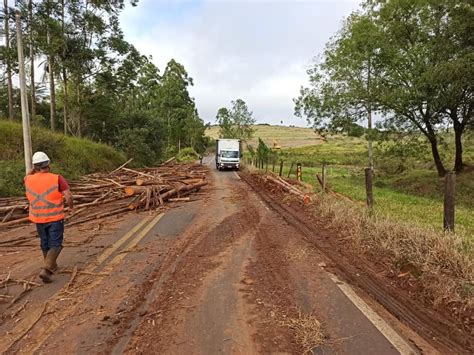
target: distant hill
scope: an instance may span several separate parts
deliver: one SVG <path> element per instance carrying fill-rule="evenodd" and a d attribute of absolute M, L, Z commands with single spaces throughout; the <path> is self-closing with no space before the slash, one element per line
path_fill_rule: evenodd
<path fill-rule="evenodd" d="M 247 143 L 256 147 L 259 138 L 263 139 L 268 146 L 272 147 L 274 140 L 283 148 L 310 146 L 321 144 L 323 142 L 323 138 L 318 134 L 314 132 L 311 128 L 280 126 L 275 125 L 260 124 L 254 126 L 255 130 L 254 138 Z M 214 139 L 218 138 L 219 126 L 212 126 L 206 130 L 206 135 Z"/>

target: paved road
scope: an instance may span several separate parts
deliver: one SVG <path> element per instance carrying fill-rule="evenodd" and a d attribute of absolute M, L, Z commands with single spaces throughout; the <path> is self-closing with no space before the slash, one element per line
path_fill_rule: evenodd
<path fill-rule="evenodd" d="M 433 353 L 437 352 L 358 290 L 353 289 L 325 270 L 323 263 L 327 261 L 303 236 L 263 202 L 235 171 L 218 172 L 213 168 L 211 158 L 204 160 L 210 167 L 210 185 L 193 197 L 193 201 L 159 213 L 144 213 L 109 219 L 99 225 L 90 225 L 69 229 L 67 236 L 68 244 L 60 260 L 62 270 L 68 272 L 58 275 L 54 284 L 35 288 L 14 306 L 1 305 L 0 352 L 53 353 L 165 353 L 169 354 L 296 353 L 311 351 L 316 354 L 416 354 L 420 348 Z M 31 247 L 29 249 L 0 251 L 12 276 L 24 278 L 34 276 L 40 266 L 38 249 Z M 323 336 L 323 345 L 318 345 L 317 336 Z M 16 232 L 27 233 L 28 227 Z"/>

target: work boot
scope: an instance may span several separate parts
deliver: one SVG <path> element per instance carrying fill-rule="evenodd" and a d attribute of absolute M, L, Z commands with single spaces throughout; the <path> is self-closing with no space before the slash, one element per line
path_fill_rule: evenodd
<path fill-rule="evenodd" d="M 52 282 L 51 276 L 57 269 L 57 264 L 56 262 L 59 255 L 61 251 L 62 247 L 58 247 L 60 248 L 53 248 L 49 250 L 48 251 L 46 255 L 45 262 L 45 266 L 42 270 L 39 276 L 42 280 L 44 283 L 48 283 Z"/>
<path fill-rule="evenodd" d="M 45 283 L 49 283 L 53 280 L 50 279 L 51 274 L 48 269 L 42 268 L 40 273 L 39 276 L 41 280 Z M 44 262 L 46 262 L 47 251 L 42 249 L 43 259 L 44 257 Z"/>
<path fill-rule="evenodd" d="M 47 255 L 45 259 L 45 267 L 52 273 L 54 273 L 57 269 L 57 259 L 62 249 L 62 247 L 58 247 L 56 248 L 52 248 L 48 250 Z"/>
<path fill-rule="evenodd" d="M 44 268 L 43 267 L 39 275 L 39 276 L 44 283 L 51 283 L 52 281 L 51 277 L 52 273 L 48 269 Z"/>

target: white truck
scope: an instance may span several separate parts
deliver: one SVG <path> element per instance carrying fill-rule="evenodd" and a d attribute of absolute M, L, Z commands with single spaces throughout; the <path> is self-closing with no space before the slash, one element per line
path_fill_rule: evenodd
<path fill-rule="evenodd" d="M 239 170 L 240 167 L 241 149 L 240 139 L 216 139 L 216 169 L 223 170 L 227 168 Z"/>

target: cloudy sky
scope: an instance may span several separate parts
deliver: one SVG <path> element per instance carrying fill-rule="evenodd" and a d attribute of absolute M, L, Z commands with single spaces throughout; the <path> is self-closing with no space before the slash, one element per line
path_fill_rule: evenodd
<path fill-rule="evenodd" d="M 327 1 L 309 0 L 288 0 L 284 1 L 270 0 L 199 1 L 183 0 L 140 0 L 137 7 L 128 6 L 120 17 L 126 40 L 132 43 L 145 55 L 152 55 L 154 63 L 163 71 L 168 61 L 172 58 L 183 64 L 195 82 L 190 91 L 196 102 L 200 115 L 205 121 L 214 123 L 218 107 L 230 106 L 230 101 L 240 98 L 246 101 L 258 123 L 278 123 L 282 120 L 287 125 L 306 126 L 306 121 L 294 116 L 292 99 L 298 95 L 299 88 L 307 82 L 306 70 L 312 62 L 312 58 L 322 52 L 327 41 L 340 27 L 342 20 L 358 7 L 358 1 L 342 0 Z"/>

